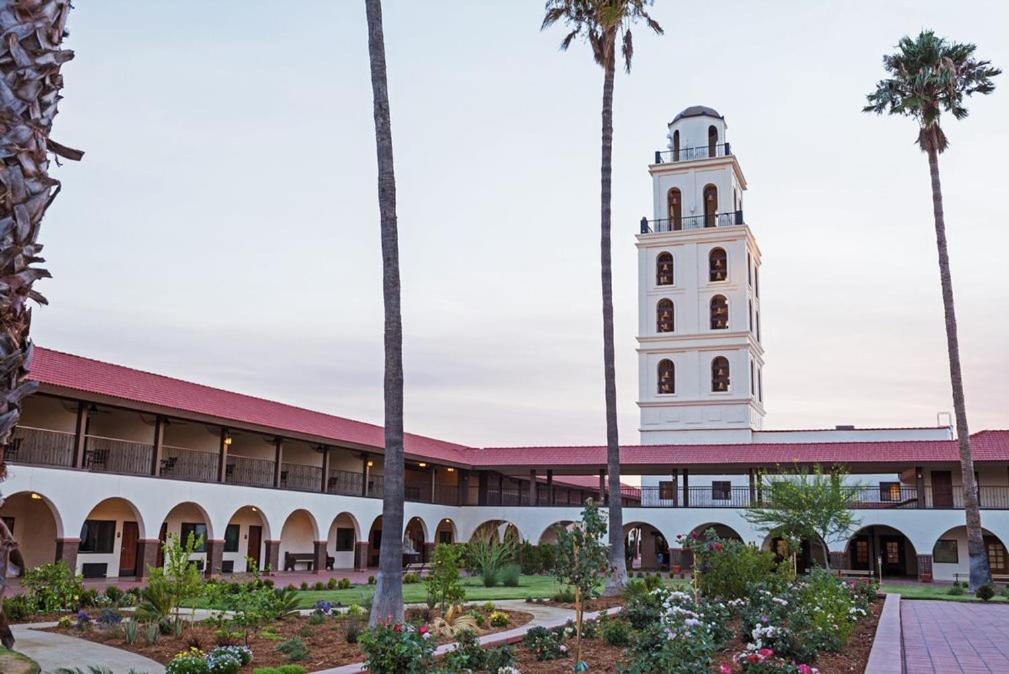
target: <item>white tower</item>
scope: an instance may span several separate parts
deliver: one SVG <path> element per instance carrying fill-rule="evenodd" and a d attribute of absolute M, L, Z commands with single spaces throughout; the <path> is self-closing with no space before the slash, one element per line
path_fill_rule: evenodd
<path fill-rule="evenodd" d="M 692 106 L 677 115 L 669 125 L 668 150 L 655 153 L 655 163 L 648 167 L 653 181 L 654 219 L 643 218 L 637 242 L 639 257 L 639 406 L 641 410 L 641 442 L 647 444 L 751 442 L 751 430 L 760 430 L 764 413 L 762 385 L 763 351 L 760 341 L 759 248 L 743 217 L 743 194 L 747 183 L 726 139 L 724 118 L 710 107 Z"/>

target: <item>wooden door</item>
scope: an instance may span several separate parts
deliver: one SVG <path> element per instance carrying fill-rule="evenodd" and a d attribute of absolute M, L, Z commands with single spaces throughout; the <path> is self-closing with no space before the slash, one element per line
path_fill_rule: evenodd
<path fill-rule="evenodd" d="M 988 557 L 991 573 L 996 574 L 1004 574 L 1009 573 L 1009 560 L 1007 560 L 1007 552 L 1005 547 L 999 539 L 993 536 L 983 536 L 985 548 Z"/>
<path fill-rule="evenodd" d="M 124 521 L 122 531 L 119 570 L 119 576 L 135 576 L 137 571 L 139 532 L 138 523 L 131 521 Z"/>
<path fill-rule="evenodd" d="M 865 535 L 855 536 L 849 547 L 850 563 L 850 568 L 854 570 L 872 570 L 872 557 L 869 537 Z"/>
<path fill-rule="evenodd" d="M 262 526 L 254 525 L 249 525 L 248 535 L 247 557 L 253 560 L 254 568 L 258 570 L 262 569 L 261 558 L 262 534 Z M 253 569 L 246 569 L 251 571 Z"/>
<path fill-rule="evenodd" d="M 882 536 L 879 538 L 880 544 L 880 552 L 882 556 L 882 573 L 886 576 L 901 576 L 906 575 L 906 571 L 904 555 L 904 545 L 901 537 L 895 536 Z"/>
<path fill-rule="evenodd" d="M 954 504 L 954 498 L 951 471 L 931 471 L 931 478 L 933 507 L 938 508 L 951 508 Z"/>

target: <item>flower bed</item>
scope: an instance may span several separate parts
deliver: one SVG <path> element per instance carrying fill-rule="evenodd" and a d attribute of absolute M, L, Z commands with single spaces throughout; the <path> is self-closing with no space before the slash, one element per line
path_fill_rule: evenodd
<path fill-rule="evenodd" d="M 291 617 L 273 622 L 250 636 L 248 644 L 253 653 L 254 660 L 240 671 L 251 671 L 255 668 L 294 664 L 301 665 L 309 671 L 362 661 L 365 657 L 354 633 L 355 643 L 348 643 L 348 634 L 361 631 L 366 626 L 364 622 L 351 620 L 333 614 L 322 617 L 310 616 Z M 76 617 L 73 624 L 52 629 L 68 635 L 93 641 L 140 654 L 167 665 L 179 653 L 195 648 L 207 654 L 224 641 L 231 641 L 237 645 L 244 645 L 244 640 L 233 634 L 225 640 L 226 630 L 206 622 L 188 624 L 179 636 L 173 634 L 159 635 L 156 643 L 149 644 L 142 635 L 132 644 L 126 644 L 121 625 L 102 626 L 94 620 L 83 629 L 77 627 Z M 489 605 L 467 606 L 467 612 L 477 612 L 484 621 L 479 634 L 488 634 L 516 628 L 532 620 L 532 614 L 515 611 L 504 611 Z M 490 624 L 493 613 L 505 613 L 509 619 L 508 625 Z M 408 619 L 420 621 L 425 611 L 413 609 L 408 612 Z M 433 639 L 437 644 L 453 642 L 453 638 L 443 636 Z M 429 616 L 432 620 L 440 616 L 435 609 Z"/>

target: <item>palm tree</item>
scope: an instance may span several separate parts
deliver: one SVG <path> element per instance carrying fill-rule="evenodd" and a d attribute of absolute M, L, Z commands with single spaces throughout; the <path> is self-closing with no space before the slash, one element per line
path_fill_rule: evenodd
<path fill-rule="evenodd" d="M 378 166 L 378 185 L 383 273 L 385 374 L 384 379 L 384 432 L 385 436 L 383 512 L 379 570 L 370 624 L 388 621 L 402 622 L 404 618 L 402 587 L 402 545 L 404 509 L 403 387 L 402 336 L 396 195 L 389 99 L 388 94 L 381 0 L 365 0 L 367 16 L 369 50 Z"/>
<path fill-rule="evenodd" d="M 625 70 L 629 73 L 633 54 L 632 25 L 641 20 L 658 35 L 663 33 L 661 26 L 649 16 L 647 9 L 654 0 L 547 0 L 541 31 L 560 21 L 570 30 L 561 43 L 561 49 L 566 50 L 577 37 L 589 42 L 595 62 L 603 68 L 601 179 L 601 270 L 603 327 L 604 384 L 606 416 L 608 490 L 608 522 L 610 545 L 610 564 L 612 572 L 607 581 L 606 594 L 615 595 L 627 581 L 621 494 L 619 441 L 618 437 L 612 291 L 611 228 L 612 125 L 616 51 L 619 41 Z"/>
<path fill-rule="evenodd" d="M 78 161 L 84 154 L 58 144 L 49 137 L 62 87 L 61 65 L 73 58 L 73 51 L 61 49 L 70 4 L 70 0 L 0 0 L 0 80 L 0 218 L 0 481 L 7 474 L 3 458 L 20 418 L 21 400 L 36 389 L 36 384 L 27 380 L 33 346 L 29 338 L 31 312 L 27 301 L 46 304 L 46 299 L 32 287 L 36 280 L 50 276 L 48 271 L 35 265 L 43 262 L 38 236 L 42 217 L 59 191 L 59 182 L 49 175 L 49 152 Z M 14 643 L 2 607 L 8 564 L 12 562 L 22 570 L 24 564 L 10 530 L 0 521 L 0 642 L 9 649 Z"/>
<path fill-rule="evenodd" d="M 917 143 L 928 158 L 940 274 L 953 402 L 960 453 L 970 568 L 970 591 L 991 583 L 990 569 L 983 541 L 977 492 L 963 388 L 953 293 L 948 254 L 938 160 L 938 156 L 948 148 L 948 140 L 940 125 L 940 116 L 945 110 L 959 120 L 968 116 L 963 97 L 975 94 L 990 94 L 994 89 L 993 78 L 1002 72 L 987 62 L 974 58 L 975 44 L 949 42 L 930 31 L 922 31 L 916 39 L 906 36 L 899 41 L 896 52 L 883 57 L 884 68 L 890 76 L 878 82 L 863 111 L 904 115 L 915 119 L 919 126 Z"/>

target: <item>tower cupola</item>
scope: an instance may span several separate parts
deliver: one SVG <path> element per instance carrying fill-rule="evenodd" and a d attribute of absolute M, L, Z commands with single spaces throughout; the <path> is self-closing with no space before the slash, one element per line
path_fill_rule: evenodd
<path fill-rule="evenodd" d="M 668 152 L 657 154 L 656 163 L 668 163 L 708 157 L 719 157 L 731 154 L 726 138 L 726 123 L 724 117 L 711 107 L 697 105 L 688 107 L 675 116 L 668 126 Z"/>

